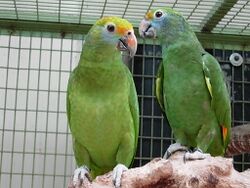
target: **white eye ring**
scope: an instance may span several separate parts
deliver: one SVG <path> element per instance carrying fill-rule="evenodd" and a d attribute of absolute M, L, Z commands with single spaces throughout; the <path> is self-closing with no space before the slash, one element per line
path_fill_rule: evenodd
<path fill-rule="evenodd" d="M 115 24 L 111 23 L 107 23 L 106 26 L 105 26 L 107 31 L 111 33 L 113 33 L 115 30 L 116 29 Z"/>
<path fill-rule="evenodd" d="M 155 10 L 154 17 L 157 19 L 161 19 L 164 14 L 165 13 L 161 10 L 157 10 L 156 12 Z"/>
<path fill-rule="evenodd" d="M 242 56 L 238 53 L 234 53 L 230 55 L 229 59 L 232 65 L 236 66 L 240 66 L 243 62 L 243 60 Z"/>

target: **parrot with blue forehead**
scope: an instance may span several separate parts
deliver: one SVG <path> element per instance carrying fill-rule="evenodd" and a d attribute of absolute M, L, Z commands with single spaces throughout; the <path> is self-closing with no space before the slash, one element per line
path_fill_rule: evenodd
<path fill-rule="evenodd" d="M 137 47 L 137 40 L 134 34 L 133 26 L 127 20 L 116 17 L 104 17 L 96 22 L 89 31 L 85 38 L 79 62 L 77 66 L 71 74 L 68 82 L 67 93 L 67 114 L 69 126 L 72 134 L 73 149 L 78 168 L 74 171 L 73 181 L 74 185 L 81 183 L 83 179 L 90 176 L 94 178 L 107 172 L 113 169 L 113 180 L 116 187 L 120 186 L 122 172 L 128 168 L 131 164 L 135 155 L 137 145 L 139 125 L 139 112 L 137 95 L 132 76 L 129 70 L 122 60 L 122 52 L 128 53 L 131 58 L 135 55 Z"/>
<path fill-rule="evenodd" d="M 203 159 L 210 155 L 215 156 L 224 155 L 226 149 L 230 140 L 231 130 L 231 110 L 229 93 L 224 78 L 224 76 L 219 64 L 215 58 L 204 50 L 191 27 L 184 17 L 178 12 L 170 8 L 163 8 L 148 11 L 139 26 L 139 32 L 142 37 L 156 38 L 160 41 L 162 48 L 162 61 L 159 67 L 156 80 L 156 96 L 162 110 L 168 120 L 174 135 L 176 143 L 170 146 L 164 156 L 166 159 L 175 151 L 183 150 L 187 151 L 183 159 Z"/>

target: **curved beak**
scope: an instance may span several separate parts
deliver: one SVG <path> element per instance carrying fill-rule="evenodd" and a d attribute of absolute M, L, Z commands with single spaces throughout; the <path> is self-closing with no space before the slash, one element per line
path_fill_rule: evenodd
<path fill-rule="evenodd" d="M 154 27 L 152 27 L 151 21 L 150 21 L 146 18 L 144 18 L 141 22 L 139 26 L 139 33 L 141 37 L 146 38 L 156 38 L 156 31 Z"/>
<path fill-rule="evenodd" d="M 131 58 L 132 57 L 135 55 L 137 48 L 137 40 L 134 34 L 134 31 L 132 30 L 128 30 L 130 31 L 127 31 L 125 35 L 119 39 L 117 46 L 118 50 L 123 51 L 129 52 L 128 53 Z"/>

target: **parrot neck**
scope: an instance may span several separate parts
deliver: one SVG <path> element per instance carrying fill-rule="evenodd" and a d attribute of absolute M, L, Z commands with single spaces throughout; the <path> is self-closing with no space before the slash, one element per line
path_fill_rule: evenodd
<path fill-rule="evenodd" d="M 165 32 L 163 36 L 161 36 L 160 40 L 162 44 L 169 45 L 176 43 L 176 42 L 181 40 L 189 42 L 197 42 L 198 40 L 194 32 L 192 31 L 188 31 L 176 30 L 178 31 L 174 30 L 176 31 L 171 31 Z"/>
<path fill-rule="evenodd" d="M 204 50 L 197 38 L 190 25 L 183 19 L 182 22 L 177 22 L 175 26 L 175 29 L 165 29 L 168 27 L 167 24 L 168 23 L 162 23 L 166 25 L 163 27 L 162 27 L 164 31 L 161 31 L 161 33 L 163 33 L 159 38 L 162 45 L 163 46 L 166 48 L 170 47 L 169 46 L 177 44 L 181 42 L 182 43 L 186 43 L 191 45 L 189 46 L 194 46 L 198 48 L 203 54 Z M 180 24 L 177 24 L 178 23 Z"/>
<path fill-rule="evenodd" d="M 88 60 L 86 61 L 81 61 L 78 63 L 83 63 L 88 62 L 102 64 L 113 63 L 117 63 L 117 61 L 121 60 L 121 53 L 117 50 L 115 48 L 111 49 L 108 47 L 102 46 L 104 47 L 100 47 L 93 45 L 85 45 L 83 48 L 81 55 L 81 59 Z"/>
<path fill-rule="evenodd" d="M 102 41 L 95 40 L 93 40 L 89 36 L 85 41 L 83 45 L 83 47 L 80 60 L 79 63 L 80 66 L 85 65 L 90 66 L 88 65 L 99 66 L 109 66 L 109 65 L 113 66 L 118 65 L 121 60 L 121 53 L 112 45 L 108 45 Z"/>
<path fill-rule="evenodd" d="M 202 46 L 198 40 L 194 32 L 180 32 L 182 33 L 178 33 L 176 37 L 176 32 L 174 37 L 168 37 L 164 39 L 161 39 L 161 43 L 163 48 L 163 50 L 168 48 L 174 45 L 182 44 L 184 43 L 190 45 L 190 47 L 194 47 L 195 48 L 202 53 L 204 53 L 205 52 Z M 172 39 L 169 39 L 170 38 Z"/>

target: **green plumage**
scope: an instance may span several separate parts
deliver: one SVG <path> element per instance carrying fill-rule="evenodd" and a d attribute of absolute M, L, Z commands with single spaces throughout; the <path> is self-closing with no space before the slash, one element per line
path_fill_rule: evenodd
<path fill-rule="evenodd" d="M 106 22 L 112 22 L 117 28 L 121 26 L 126 27 L 133 27 L 124 20 L 113 17 L 96 23 L 89 32 L 85 39 L 80 60 L 78 65 L 71 74 L 68 82 L 67 99 L 67 112 L 69 124 L 73 140 L 73 147 L 76 161 L 78 166 L 85 165 L 90 168 L 92 177 L 102 174 L 111 170 L 119 163 L 121 163 L 128 167 L 132 162 L 136 149 L 138 135 L 139 121 L 139 114 L 137 96 L 132 76 L 127 67 L 123 64 L 120 51 L 116 50 L 115 42 L 120 37 L 119 33 L 107 34 L 105 30 L 105 26 Z"/>
<path fill-rule="evenodd" d="M 215 58 L 203 50 L 191 27 L 181 15 L 170 8 L 161 10 L 163 14 L 161 18 L 155 18 L 157 10 L 150 12 L 152 18 L 151 23 L 155 33 L 162 43 L 162 53 L 163 60 L 158 72 L 156 84 L 156 95 L 160 105 L 167 117 L 175 137 L 176 141 L 189 147 L 199 147 L 203 152 L 207 152 L 214 156 L 219 155 L 223 155 L 230 139 L 231 129 L 231 115 L 230 100 L 228 92 L 220 66 Z"/>

